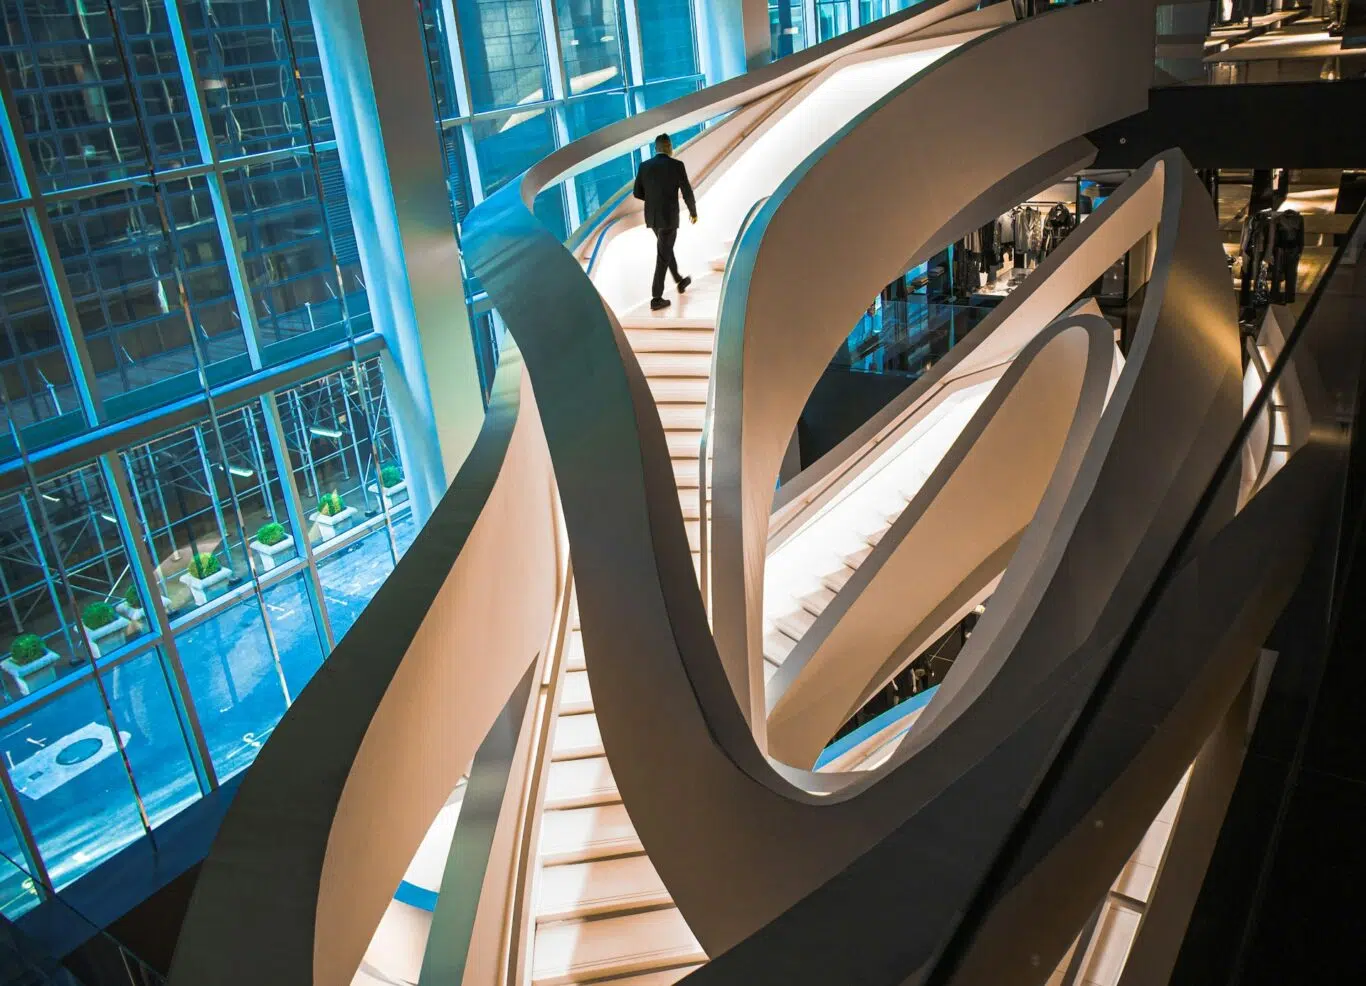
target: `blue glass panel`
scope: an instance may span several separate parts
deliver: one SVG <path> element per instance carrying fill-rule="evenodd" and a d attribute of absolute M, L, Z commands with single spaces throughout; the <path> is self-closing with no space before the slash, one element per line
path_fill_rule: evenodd
<path fill-rule="evenodd" d="M 199 798 L 201 793 L 191 760 L 187 738 L 171 693 L 170 678 L 159 651 L 150 651 L 103 673 L 109 702 L 120 731 L 126 735 L 125 748 L 144 807 L 153 826 L 171 817 Z"/>
<path fill-rule="evenodd" d="M 517 111 L 506 116 L 476 121 L 473 125 L 473 133 L 480 172 L 486 194 L 491 194 L 555 149 L 555 142 L 550 114 L 542 110 Z"/>
<path fill-rule="evenodd" d="M 698 72 L 693 12 L 690 0 L 639 0 L 638 5 L 643 63 L 645 81 L 650 82 L 692 75 Z"/>
<path fill-rule="evenodd" d="M 231 3 L 215 3 L 210 0 L 179 0 L 182 16 L 190 36 L 196 67 L 207 105 L 210 126 L 220 157 L 232 157 L 306 144 L 307 132 L 300 112 L 299 91 L 288 61 L 289 41 L 280 4 L 264 0 L 247 0 Z"/>
<path fill-rule="evenodd" d="M 0 913 L 12 921 L 35 907 L 40 902 L 36 882 L 33 877 L 7 809 L 0 805 Z"/>
<path fill-rule="evenodd" d="M 21 429 L 81 408 L 72 380 L 72 375 L 31 240 L 27 222 L 19 215 L 0 216 L 0 330 L 0 361 L 5 367 L 5 384 L 15 425 Z M 5 408 L 0 406 L 0 431 L 9 431 Z"/>
<path fill-rule="evenodd" d="M 296 698 L 323 662 L 324 654 L 309 595 L 306 576 L 298 575 L 272 586 L 263 592 L 267 615 L 280 655 L 280 661 L 291 696 Z"/>
<path fill-rule="evenodd" d="M 475 113 L 548 99 L 549 88 L 537 0 L 454 0 L 462 45 L 462 50 Z"/>
<path fill-rule="evenodd" d="M 262 615 L 254 593 L 248 595 L 196 626 L 177 635 L 177 647 L 214 765 L 221 779 L 230 776 L 251 763 L 285 711 L 286 705 L 279 669 L 271 652 Z"/>
<path fill-rule="evenodd" d="M 323 202 L 317 188 L 311 160 L 304 155 L 232 169 L 224 173 L 225 186 L 246 273 L 259 332 L 264 345 L 338 325 L 344 325 Z"/>
<path fill-rule="evenodd" d="M 561 49 L 569 95 L 599 90 L 623 89 L 627 82 L 626 40 L 615 0 L 556 0 Z"/>
<path fill-rule="evenodd" d="M 339 641 L 350 628 L 393 568 L 394 562 L 387 531 L 381 528 L 365 538 L 327 556 L 319 562 L 318 568 L 334 638 Z"/>
<path fill-rule="evenodd" d="M 23 810 L 54 885 L 63 887 L 145 833 L 127 773 L 97 687 L 90 679 L 55 699 L 39 706 L 0 730 L 0 747 Z M 132 742 L 132 734 L 121 724 L 125 744 Z"/>
<path fill-rule="evenodd" d="M 823 41 L 831 39 L 849 31 L 851 27 L 850 14 L 850 4 L 854 0 L 818 0 L 816 8 L 818 24 L 818 40 Z"/>
<path fill-rule="evenodd" d="M 803 0 L 770 0 L 769 5 L 771 40 L 771 49 L 774 58 L 783 57 L 805 47 L 807 43 L 805 33 Z"/>
<path fill-rule="evenodd" d="M 628 152 L 577 176 L 575 180 L 581 214 L 586 220 L 633 178 L 635 163 L 634 152 Z M 570 103 L 565 109 L 571 138 L 576 139 L 623 119 L 627 114 L 626 96 L 616 94 L 591 95 Z"/>
<path fill-rule="evenodd" d="M 104 4 L 90 4 L 75 0 L 50 0 L 27 16 L 11 16 L 12 5 L 7 3 L 0 57 L 14 92 L 19 126 L 15 128 L 26 136 L 40 186 L 45 190 L 63 189 L 145 173 L 148 165 L 136 123 L 136 113 L 115 40 L 114 28 Z"/>

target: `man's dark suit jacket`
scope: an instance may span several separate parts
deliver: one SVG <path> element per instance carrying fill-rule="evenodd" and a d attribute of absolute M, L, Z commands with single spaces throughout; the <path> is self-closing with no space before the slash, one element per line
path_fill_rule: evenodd
<path fill-rule="evenodd" d="M 652 229 L 666 230 L 679 228 L 680 212 L 678 199 L 680 192 L 692 217 L 696 215 L 695 200 L 684 163 L 670 156 L 657 154 L 642 164 L 635 179 L 634 197 L 645 202 L 644 213 L 646 226 Z"/>

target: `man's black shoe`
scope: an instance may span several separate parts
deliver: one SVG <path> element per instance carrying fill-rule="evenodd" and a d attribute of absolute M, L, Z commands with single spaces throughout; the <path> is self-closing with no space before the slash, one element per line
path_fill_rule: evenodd
<path fill-rule="evenodd" d="M 657 311 L 669 307 L 672 303 L 667 299 L 661 298 L 651 299 L 650 306 L 651 311 Z"/>
<path fill-rule="evenodd" d="M 677 289 L 680 294 L 685 292 L 692 282 L 692 278 L 689 276 L 685 276 L 677 282 Z"/>

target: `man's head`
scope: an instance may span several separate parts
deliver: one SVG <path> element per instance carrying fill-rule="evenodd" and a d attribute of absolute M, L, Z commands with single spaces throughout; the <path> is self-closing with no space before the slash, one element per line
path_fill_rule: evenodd
<path fill-rule="evenodd" d="M 671 155 L 672 151 L 672 144 L 671 139 L 667 133 L 660 133 L 654 140 L 654 149 L 656 154 L 665 155 Z"/>

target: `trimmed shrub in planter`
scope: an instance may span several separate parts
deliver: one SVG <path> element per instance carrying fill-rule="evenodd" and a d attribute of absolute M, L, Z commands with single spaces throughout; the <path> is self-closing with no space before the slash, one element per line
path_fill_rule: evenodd
<path fill-rule="evenodd" d="M 14 640 L 8 657 L 0 661 L 0 669 L 10 690 L 18 696 L 25 696 L 48 684 L 55 682 L 57 678 L 56 666 L 59 656 L 48 649 L 43 639 L 36 634 L 24 633 Z"/>
<path fill-rule="evenodd" d="M 108 602 L 98 601 L 86 606 L 82 613 L 82 619 L 93 656 L 98 658 L 107 650 L 115 649 L 126 642 L 130 621 L 119 615 Z"/>
<path fill-rule="evenodd" d="M 123 600 L 115 607 L 118 614 L 132 623 L 142 623 L 147 615 L 139 593 L 135 584 L 130 584 L 123 594 Z M 164 609 L 169 613 L 171 605 L 170 599 L 163 594 L 161 598 Z"/>
<path fill-rule="evenodd" d="M 230 569 L 224 568 L 214 553 L 200 553 L 193 557 L 185 573 L 180 578 L 181 583 L 189 588 L 196 605 L 203 606 L 227 590 L 229 581 L 233 574 Z"/>
<path fill-rule="evenodd" d="M 356 514 L 355 508 L 346 506 L 342 497 L 335 491 L 324 495 L 319 499 L 318 511 L 310 516 L 310 521 L 317 524 L 321 540 L 330 540 L 349 528 Z"/>
<path fill-rule="evenodd" d="M 256 556 L 263 570 L 270 571 L 294 556 L 294 540 L 278 522 L 269 522 L 259 528 L 254 539 L 248 544 Z"/>
<path fill-rule="evenodd" d="M 407 489 L 401 468 L 397 465 L 391 464 L 383 467 L 380 471 L 380 481 L 378 485 L 372 483 L 368 487 L 369 492 L 382 498 L 385 508 L 392 512 L 401 505 L 407 503 L 408 497 Z"/>

